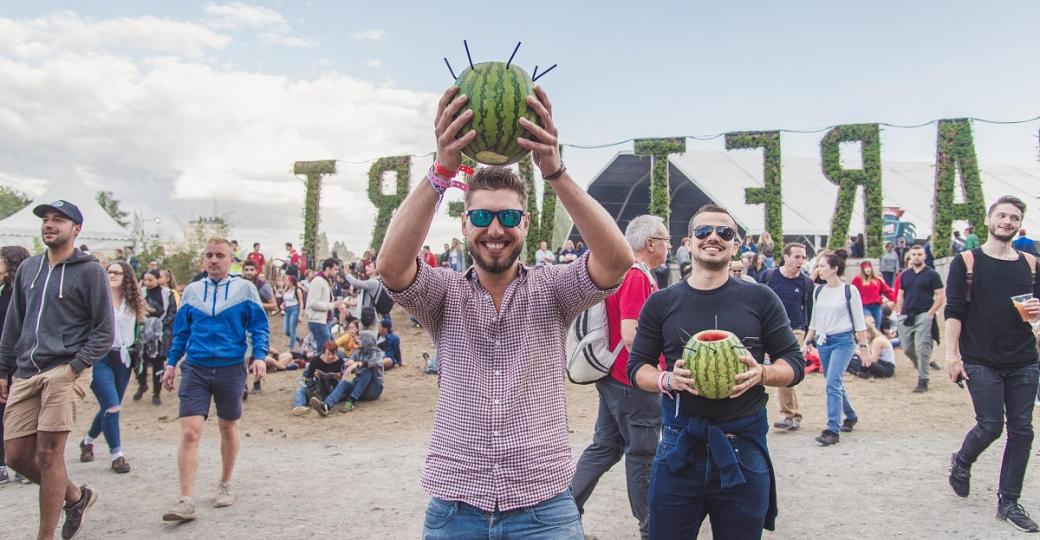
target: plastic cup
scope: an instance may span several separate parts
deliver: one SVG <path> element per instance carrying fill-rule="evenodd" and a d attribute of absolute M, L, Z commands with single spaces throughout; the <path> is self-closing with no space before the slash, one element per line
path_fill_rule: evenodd
<path fill-rule="evenodd" d="M 1025 308 L 1025 303 L 1029 300 L 1033 299 L 1034 297 L 1032 293 L 1027 293 L 1010 297 L 1014 306 L 1018 312 L 1021 318 L 1025 322 L 1034 322 L 1032 318 Z"/>

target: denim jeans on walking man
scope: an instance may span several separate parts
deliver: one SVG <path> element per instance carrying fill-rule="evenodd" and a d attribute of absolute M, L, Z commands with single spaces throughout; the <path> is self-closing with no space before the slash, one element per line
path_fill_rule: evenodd
<path fill-rule="evenodd" d="M 925 313 L 920 313 L 915 315 L 907 317 L 897 324 L 897 330 L 904 353 L 917 367 L 919 380 L 929 380 L 929 366 L 933 345 L 932 332 L 932 319 Z"/>
<path fill-rule="evenodd" d="M 98 437 L 103 433 L 111 453 L 115 454 L 121 450 L 121 439 L 119 422 L 121 402 L 130 379 L 130 368 L 123 364 L 118 350 L 113 350 L 105 357 L 94 363 L 91 389 L 98 401 L 99 409 L 88 431 L 88 436 L 94 439 Z"/>
<path fill-rule="evenodd" d="M 1029 460 L 1033 435 L 1032 416 L 1040 372 L 1037 363 L 1017 368 L 993 368 L 977 364 L 965 363 L 964 369 L 968 377 L 967 386 L 971 396 L 976 416 L 977 424 L 966 436 L 956 459 L 961 466 L 970 467 L 982 452 L 988 448 L 1001 434 L 1006 412 L 1007 436 L 999 479 L 998 495 L 1001 502 L 1017 502 L 1021 493 L 1025 471 Z"/>
<path fill-rule="evenodd" d="M 308 330 L 314 338 L 315 347 L 320 351 L 326 342 L 332 340 L 331 331 L 329 325 L 325 323 L 308 322 Z"/>
<path fill-rule="evenodd" d="M 842 334 L 827 335 L 818 348 L 822 368 L 826 378 L 826 391 L 827 429 L 835 433 L 840 433 L 841 415 L 844 411 L 845 419 L 852 420 L 858 418 L 849 401 L 843 382 L 844 375 L 848 368 L 856 349 L 856 342 L 854 333 L 850 331 Z"/>
<path fill-rule="evenodd" d="M 637 520 L 642 537 L 646 538 L 649 509 L 647 501 L 651 470 L 661 431 L 660 395 L 627 386 L 609 376 L 596 383 L 599 400 L 599 410 L 592 444 L 585 449 L 578 461 L 571 487 L 579 512 L 583 513 L 585 505 L 601 477 L 624 456 L 625 460 L 628 497 L 632 514 Z"/>
<path fill-rule="evenodd" d="M 530 507 L 506 511 L 487 512 L 465 503 L 432 498 L 427 509 L 421 539 L 426 540 L 510 539 L 539 540 L 584 540 L 580 516 L 571 493 L 566 492 Z"/>

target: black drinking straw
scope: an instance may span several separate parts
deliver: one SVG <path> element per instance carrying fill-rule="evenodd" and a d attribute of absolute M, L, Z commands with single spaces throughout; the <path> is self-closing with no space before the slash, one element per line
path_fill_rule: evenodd
<path fill-rule="evenodd" d="M 464 40 L 464 45 L 467 55 L 467 56 L 471 69 L 474 69 L 473 63 L 468 46 L 468 44 L 466 40 Z"/>
<path fill-rule="evenodd" d="M 538 74 L 537 69 L 537 65 L 535 68 L 535 74 L 532 79 L 532 82 L 534 82 L 538 80 L 538 79 L 554 69 L 559 64 L 553 64 L 552 66 L 540 74 Z"/>
<path fill-rule="evenodd" d="M 450 73 L 455 81 L 458 77 L 455 74 L 447 58 L 445 56 L 444 61 L 449 70 Z"/>
<path fill-rule="evenodd" d="M 509 69 L 510 65 L 522 42 L 518 42 L 507 63 L 507 69 Z"/>

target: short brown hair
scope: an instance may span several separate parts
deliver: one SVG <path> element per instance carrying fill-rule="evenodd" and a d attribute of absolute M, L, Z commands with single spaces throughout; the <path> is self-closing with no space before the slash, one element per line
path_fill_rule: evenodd
<path fill-rule="evenodd" d="M 479 190 L 510 190 L 519 195 L 521 200 L 522 210 L 527 211 L 527 183 L 512 170 L 508 168 L 495 166 L 486 166 L 478 169 L 468 182 L 469 189 L 466 193 L 465 200 L 467 209 L 470 203 L 472 193 Z"/>
<path fill-rule="evenodd" d="M 805 251 L 806 247 L 803 243 L 797 242 L 789 242 L 783 246 L 782 254 L 787 255 L 791 255 L 791 249 L 796 248 L 801 248 Z"/>
<path fill-rule="evenodd" d="M 1026 211 L 1026 206 L 1024 202 L 1016 196 L 1006 195 L 1001 197 L 990 206 L 987 213 L 987 217 L 992 214 L 997 206 L 1003 204 L 1009 204 L 1015 207 L 1024 215 Z"/>
<path fill-rule="evenodd" d="M 699 208 L 691 218 L 688 225 L 688 233 L 692 238 L 693 223 L 696 217 L 703 213 L 719 213 L 726 214 L 734 223 L 736 226 L 736 221 L 730 212 L 724 208 L 713 203 L 707 203 Z M 739 231 L 734 231 L 738 233 L 738 234 L 734 236 L 734 241 L 739 241 Z"/>

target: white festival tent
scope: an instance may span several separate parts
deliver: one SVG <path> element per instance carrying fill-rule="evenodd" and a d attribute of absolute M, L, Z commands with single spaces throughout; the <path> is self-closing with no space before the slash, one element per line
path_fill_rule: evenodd
<path fill-rule="evenodd" d="M 44 193 L 27 206 L 14 214 L 0 221 L 0 245 L 20 245 L 32 251 L 35 239 L 39 240 L 41 221 L 31 210 L 39 204 L 50 203 L 60 199 L 68 201 L 76 205 L 83 215 L 83 227 L 75 242 L 77 246 L 85 245 L 92 251 L 111 251 L 133 245 L 133 237 L 127 229 L 119 225 L 96 201 L 94 193 L 77 181 L 65 180 L 60 182 L 52 181 Z"/>

